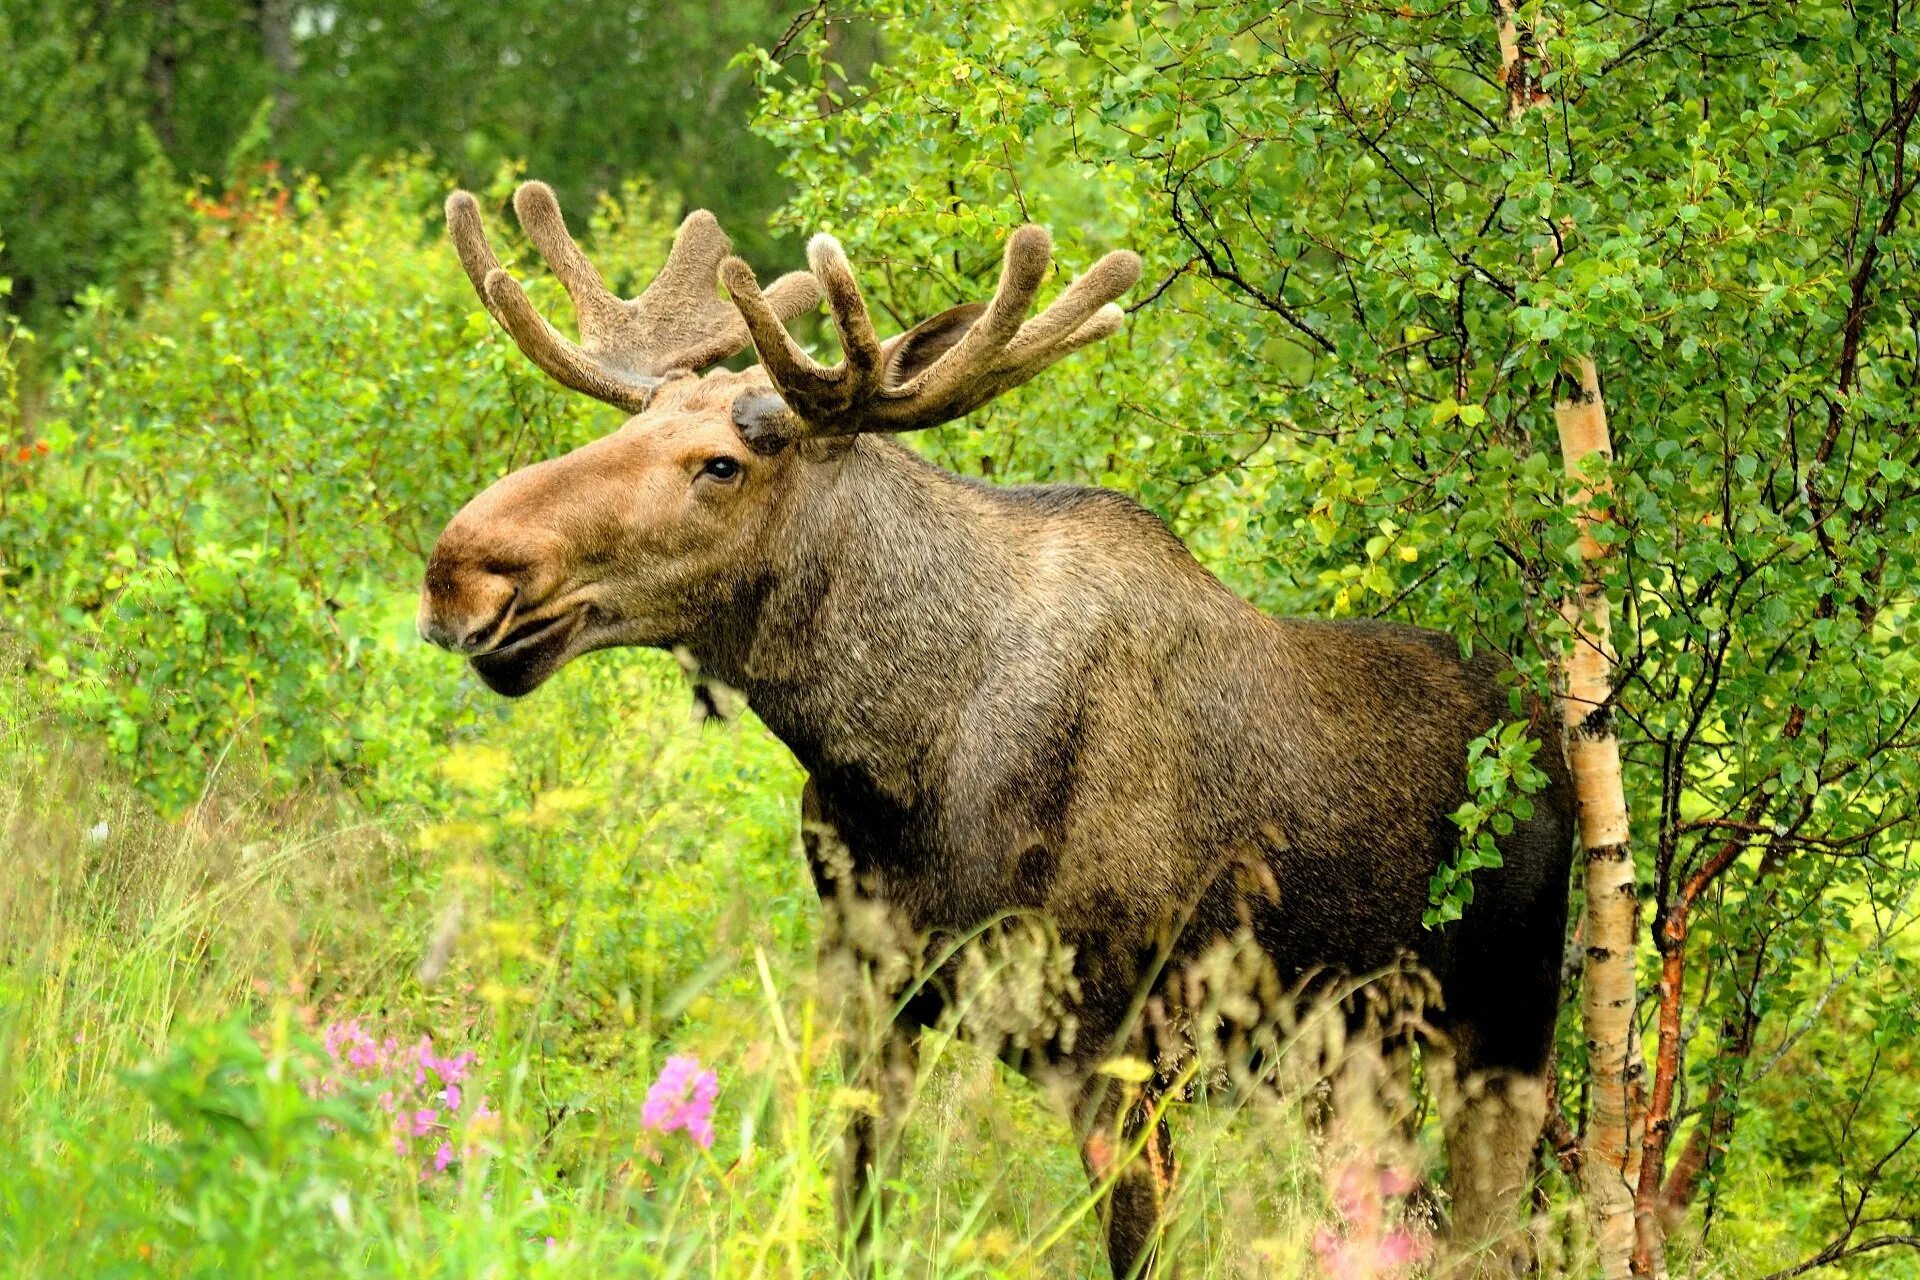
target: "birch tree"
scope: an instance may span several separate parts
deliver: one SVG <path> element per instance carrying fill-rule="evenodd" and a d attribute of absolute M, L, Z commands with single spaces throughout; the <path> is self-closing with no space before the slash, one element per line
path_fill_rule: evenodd
<path fill-rule="evenodd" d="M 1639 1124 L 1643 1114 L 1643 1067 L 1637 1050 L 1635 957 L 1637 887 L 1614 704 L 1612 616 L 1602 564 L 1609 548 L 1593 534 L 1596 522 L 1604 520 L 1613 454 L 1598 370 L 1592 358 L 1582 352 L 1565 378 L 1572 388 L 1553 405 L 1560 450 L 1578 528 L 1579 583 L 1560 606 L 1571 636 L 1562 677 L 1561 700 L 1567 759 L 1574 786 L 1584 873 L 1585 909 L 1581 925 L 1586 963 L 1582 1013 L 1587 1043 L 1592 1109 L 1581 1168 L 1603 1271 L 1612 1280 L 1632 1274 L 1639 1256 L 1657 1270 L 1651 1251 L 1635 1250 L 1642 1231 L 1658 1232 L 1658 1222 L 1639 1220 L 1634 1193 L 1640 1170 Z M 1548 105 L 1537 43 L 1508 0 L 1493 0 L 1509 127 L 1520 128 L 1533 107 Z M 1559 222 L 1563 238 L 1578 233 L 1571 216 Z M 1564 263 L 1564 240 L 1555 256 Z"/>

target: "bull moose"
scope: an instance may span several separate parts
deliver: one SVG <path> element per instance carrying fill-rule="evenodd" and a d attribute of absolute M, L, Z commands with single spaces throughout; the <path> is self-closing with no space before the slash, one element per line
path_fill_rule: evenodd
<path fill-rule="evenodd" d="M 1168 1073 L 1126 1090 L 1096 1068 L 1119 1053 L 1148 1053 L 1141 997 L 1172 991 L 1183 969 L 1224 939 L 1249 938 L 1283 982 L 1417 964 L 1440 996 L 1418 1026 L 1445 1050 L 1456 1101 L 1444 1107 L 1454 1236 L 1489 1239 L 1508 1231 L 1545 1113 L 1544 1079 L 1558 1003 L 1572 837 L 1570 787 L 1557 749 L 1531 816 L 1500 841 L 1504 865 L 1479 871 L 1464 919 L 1423 928 L 1431 876 L 1455 854 L 1469 742 L 1511 713 L 1503 660 L 1408 625 L 1268 617 L 1220 583 L 1158 518 L 1119 493 L 1066 485 L 994 486 L 935 467 L 890 437 L 956 420 L 1124 323 L 1118 299 L 1141 274 L 1135 254 L 1111 252 L 1028 319 L 1050 267 L 1050 237 L 1035 225 L 1011 233 L 996 293 L 880 341 L 839 243 L 823 234 L 809 243 L 809 267 L 762 290 L 707 211 L 687 216 L 658 277 L 634 300 L 616 298 L 569 234 L 551 189 L 531 181 L 513 199 L 524 229 L 573 299 L 579 343 L 556 332 L 493 255 L 473 196 L 454 192 L 445 211 L 460 260 L 486 308 L 532 361 L 559 382 L 633 415 L 610 436 L 504 476 L 454 515 L 431 552 L 418 613 L 421 636 L 465 657 L 488 688 L 512 698 L 528 694 L 575 656 L 616 645 L 675 648 L 739 692 L 804 766 L 803 837 L 824 901 L 877 914 L 901 939 L 967 936 L 1010 916 L 1039 919 L 1068 959 L 1062 1022 L 1020 1058 L 1026 1070 L 1077 1091 L 1084 1163 L 1106 1199 L 1108 1250 L 1116 1277 L 1152 1270 L 1174 1163 L 1157 1098 Z M 853 1119 L 844 1144 L 842 1210 L 860 1240 L 921 1028 L 940 1016 L 940 982 L 921 982 L 863 1067 L 883 1105 Z M 825 297 L 844 355 L 839 365 L 816 364 L 784 327 Z M 703 372 L 752 344 L 759 366 Z"/>

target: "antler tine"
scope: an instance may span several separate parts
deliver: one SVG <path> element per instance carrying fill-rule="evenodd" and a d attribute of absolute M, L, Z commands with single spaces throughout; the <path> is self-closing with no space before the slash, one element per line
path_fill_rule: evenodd
<path fill-rule="evenodd" d="M 1106 336 L 1124 322 L 1124 313 L 1111 304 L 1138 281 L 1142 269 L 1138 255 L 1128 251 L 1115 251 L 1104 256 L 1039 315 L 1023 325 L 1009 346 L 1009 355 L 1023 361 L 1068 339 L 1076 339 L 1068 351 L 1096 338 Z M 1089 337 L 1081 338 L 1081 332 L 1104 313 L 1107 327 Z"/>
<path fill-rule="evenodd" d="M 1051 261 L 1051 237 L 1044 228 L 1029 224 L 1015 229 L 1004 248 L 1001 278 L 986 311 L 953 348 L 908 386 L 915 396 L 937 401 L 952 394 L 963 380 L 979 372 L 983 363 L 1004 350 L 1019 331 Z"/>
<path fill-rule="evenodd" d="M 722 279 L 745 320 L 770 379 L 811 436 L 844 436 L 866 431 L 898 432 L 933 426 L 965 415 L 1079 348 L 1119 330 L 1125 315 L 1112 302 L 1139 280 L 1140 258 L 1129 252 L 1109 253 L 1040 315 L 1023 323 L 1050 263 L 1051 240 L 1043 228 L 1024 225 L 1008 239 L 999 286 L 989 304 L 957 308 L 882 346 L 875 337 L 867 309 L 839 244 L 828 235 L 816 236 L 809 246 L 809 261 L 824 287 L 846 356 L 845 364 L 819 366 L 797 346 L 762 298 L 746 265 L 731 259 L 722 269 Z M 923 368 L 912 369 L 921 353 L 944 352 Z M 910 366 L 889 386 L 893 365 Z"/>
<path fill-rule="evenodd" d="M 590 326 L 617 324 L 617 313 L 623 304 L 606 287 L 603 279 L 570 234 L 552 188 L 542 181 L 527 181 L 514 192 L 513 205 L 523 229 L 566 290 L 579 318 L 584 336 Z"/>
<path fill-rule="evenodd" d="M 878 385 L 882 360 L 881 346 L 874 329 L 869 312 L 841 245 L 833 236 L 822 233 L 813 237 L 808 246 L 809 266 L 825 290 L 832 319 L 843 348 L 845 364 L 854 394 L 869 392 Z"/>
<path fill-rule="evenodd" d="M 811 423 L 843 422 L 855 406 L 869 401 L 882 390 L 884 355 L 863 299 L 841 247 L 830 235 L 816 235 L 809 245 L 809 262 L 829 301 L 830 311 L 845 354 L 844 364 L 828 367 L 820 365 L 796 345 L 767 298 L 760 293 L 750 266 L 732 257 L 721 267 L 721 279 L 743 317 L 766 370 L 790 408 L 800 418 Z"/>
<path fill-rule="evenodd" d="M 771 302 L 761 291 L 751 267 L 741 259 L 730 257 L 721 266 L 719 276 L 747 328 L 763 365 L 778 386 L 800 388 L 833 372 L 817 363 L 794 341 Z"/>
<path fill-rule="evenodd" d="M 715 267 L 729 251 L 729 242 L 712 215 L 701 209 L 687 216 L 677 232 L 665 265 L 647 289 L 631 301 L 617 298 L 571 236 L 550 186 L 528 181 L 515 192 L 514 206 L 531 240 L 567 290 L 579 321 L 580 343 L 570 342 L 539 314 L 519 284 L 501 266 L 486 237 L 476 199 L 458 190 L 446 201 L 447 222 L 462 264 L 484 305 L 534 363 L 564 385 L 634 413 L 644 408 L 664 377 L 678 370 L 694 371 L 735 354 L 751 341 L 744 320 L 715 291 Z M 817 306 L 821 291 L 811 276 L 801 271 L 782 277 L 766 295 L 768 308 L 782 321 Z"/>
<path fill-rule="evenodd" d="M 962 415 L 1029 380 L 1070 353 L 1117 331 L 1124 324 L 1124 313 L 1111 303 L 1136 283 L 1142 270 L 1138 255 L 1124 250 L 1109 253 L 1038 316 L 1021 324 L 1050 256 L 1050 239 L 1040 227 L 1023 226 L 1009 238 L 1000 285 L 985 315 L 952 349 L 894 394 L 944 421 Z"/>
<path fill-rule="evenodd" d="M 643 410 L 661 379 L 648 375 L 634 376 L 595 359 L 588 351 L 566 339 L 538 312 L 520 284 L 507 271 L 496 267 L 487 275 L 482 292 L 489 310 L 531 361 L 563 385 L 632 413 Z"/>
<path fill-rule="evenodd" d="M 446 222 L 460 262 L 476 293 L 491 315 L 492 305 L 486 294 L 485 282 L 488 275 L 500 265 L 486 237 L 477 201 L 472 194 L 464 190 L 456 190 L 447 197 L 444 209 Z"/>
<path fill-rule="evenodd" d="M 699 208 L 688 214 L 677 231 L 667 261 L 663 266 L 657 282 L 670 289 L 705 295 L 712 292 L 719 265 L 730 254 L 730 241 L 711 212 Z"/>

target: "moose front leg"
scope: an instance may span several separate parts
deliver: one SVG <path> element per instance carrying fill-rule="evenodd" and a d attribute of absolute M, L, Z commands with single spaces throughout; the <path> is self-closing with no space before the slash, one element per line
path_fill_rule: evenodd
<path fill-rule="evenodd" d="M 879 1233 L 887 1219 L 886 1185 L 899 1154 L 900 1135 L 916 1089 L 918 1024 L 898 1017 L 900 998 L 912 980 L 918 948 L 910 927 L 861 883 L 850 850 L 823 811 L 815 784 L 810 779 L 802 796 L 802 844 L 822 902 L 823 914 L 818 967 L 819 982 L 833 1005 L 842 1036 L 846 1083 L 857 1099 L 841 1140 L 836 1177 L 836 1212 L 851 1274 L 860 1278 L 872 1273 Z"/>
<path fill-rule="evenodd" d="M 1171 1274 L 1160 1258 L 1161 1222 L 1177 1172 L 1167 1120 L 1154 1114 L 1162 1096 L 1152 1084 L 1139 1089 L 1105 1077 L 1097 1077 L 1083 1088 L 1076 1114 L 1079 1119 L 1082 1161 L 1094 1190 L 1106 1192 L 1101 1208 L 1114 1280 L 1131 1280 Z"/>
<path fill-rule="evenodd" d="M 889 1216 L 890 1200 L 887 1184 L 897 1164 L 904 1122 L 914 1094 L 918 1057 L 917 1034 L 896 1024 L 866 1043 L 852 1039 L 845 1050 L 848 1083 L 862 1095 L 842 1135 L 836 1190 L 838 1220 L 852 1274 L 858 1278 L 872 1274 L 879 1238 Z"/>

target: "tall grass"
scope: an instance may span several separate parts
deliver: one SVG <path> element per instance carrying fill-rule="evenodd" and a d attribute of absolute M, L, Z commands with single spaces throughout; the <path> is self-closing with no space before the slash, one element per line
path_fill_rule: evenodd
<path fill-rule="evenodd" d="M 635 703 L 593 750 L 630 750 L 617 816 L 516 772 L 548 722 L 501 720 L 442 761 L 474 806 L 366 814 L 338 796 L 291 796 L 221 765 L 183 816 L 167 820 L 87 749 L 70 744 L 16 682 L 5 685 L 0 790 L 0 1269 L 11 1275 L 750 1276 L 835 1276 L 845 1271 L 832 1206 L 838 1131 L 864 1097 L 845 1082 L 838 995 L 815 982 L 807 903 L 778 891 L 759 902 L 690 902 L 657 885 L 661 871 L 713 887 L 745 875 L 739 859 L 793 859 L 760 879 L 800 883 L 797 853 L 745 844 L 687 856 L 685 826 L 725 830 L 714 798 L 771 749 L 757 727 L 692 725 L 669 680 L 644 665 L 614 673 Z M 959 1040 L 930 1033 L 879 1250 L 883 1276 L 980 1277 L 1101 1274 L 1100 1198 L 1084 1179 L 1063 1119 L 1039 1092 Z M 1323 1147 L 1292 1102 L 1233 1103 L 1204 1093 L 1173 1107 L 1182 1168 L 1167 1244 L 1196 1276 L 1321 1274 L 1314 1234 L 1341 1220 L 1321 1177 Z M 428 1141 L 399 1148 L 380 1096 L 396 1082 L 357 1078 L 325 1050 L 325 1030 L 351 1019 L 406 1046 L 428 1036 L 438 1055 L 475 1054 L 463 1110 L 438 1118 Z M 696 1054 L 721 1080 L 713 1147 L 645 1126 L 642 1101 L 667 1051 Z M 590 857 L 569 898 L 514 865 L 514 847 L 559 839 L 628 848 L 616 882 L 595 881 Z M 673 936 L 694 951 L 609 994 L 613 935 L 629 934 L 645 949 Z M 624 919 L 599 899 L 612 882 L 638 904 Z M 517 821 L 499 798 L 532 790 Z M 426 1154 L 444 1142 L 456 1154 L 441 1172 Z"/>

